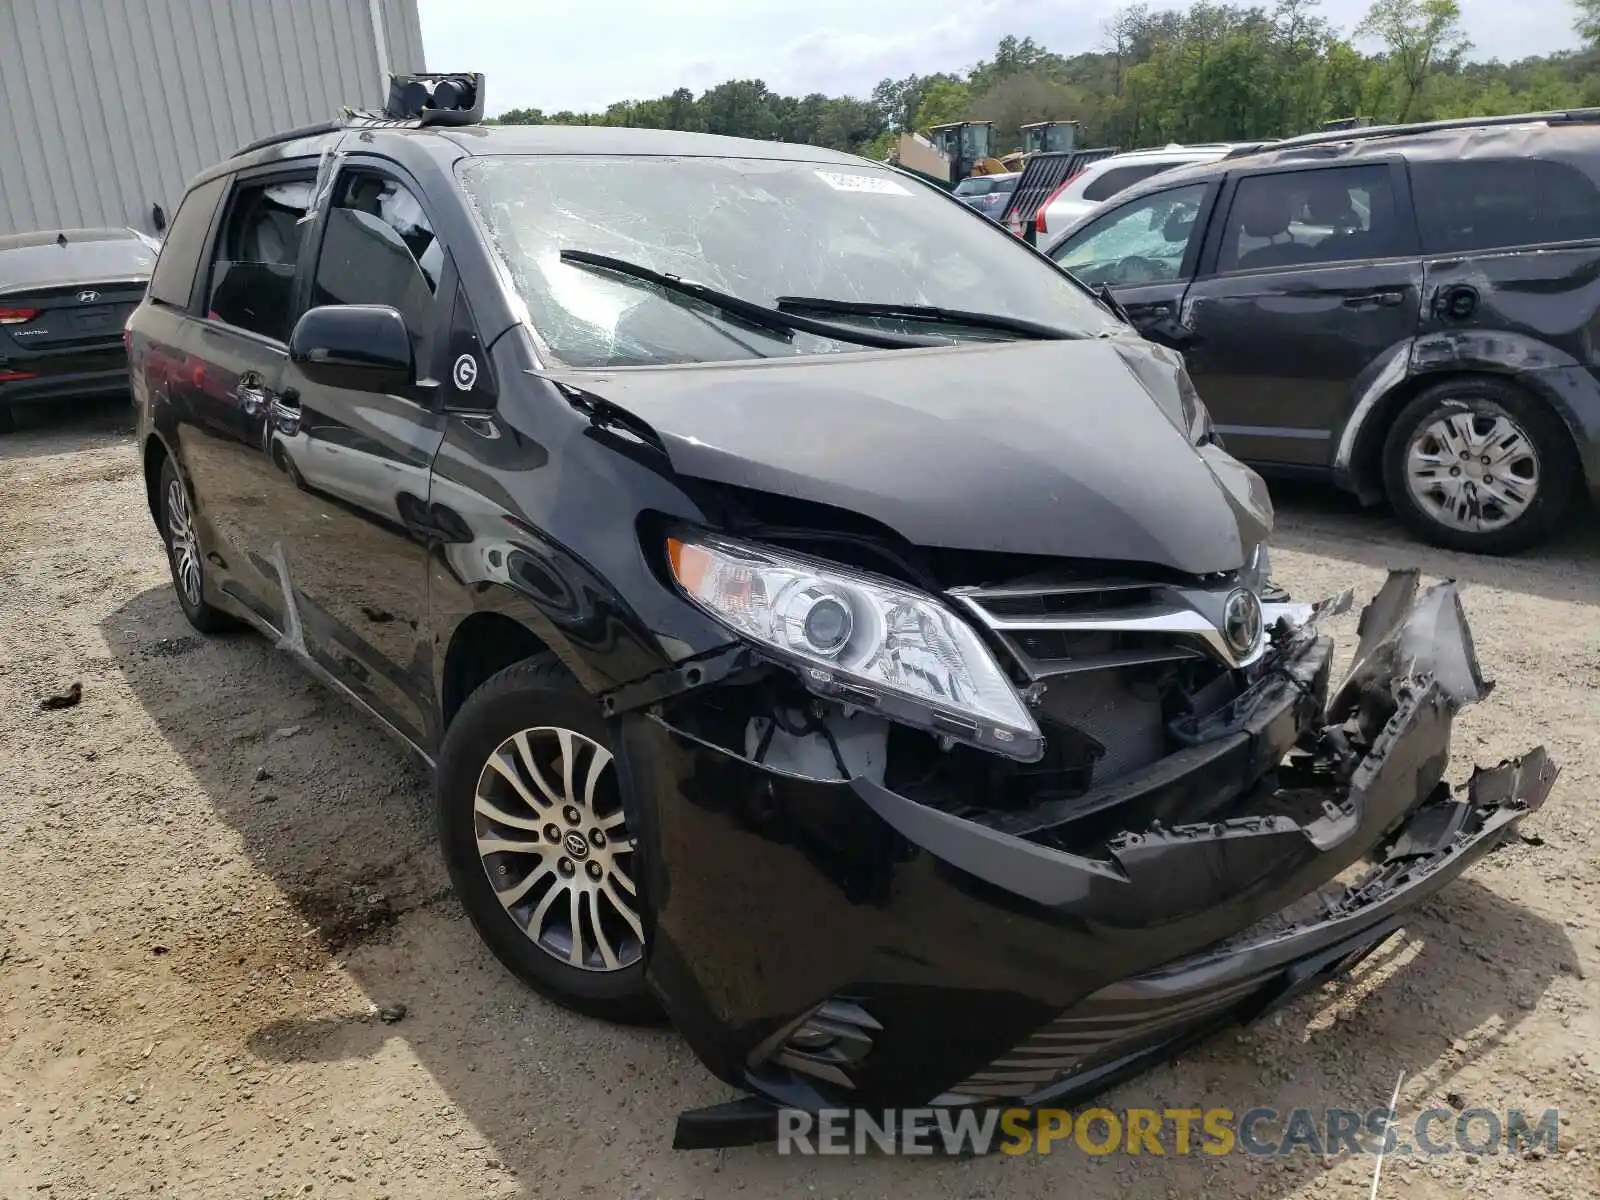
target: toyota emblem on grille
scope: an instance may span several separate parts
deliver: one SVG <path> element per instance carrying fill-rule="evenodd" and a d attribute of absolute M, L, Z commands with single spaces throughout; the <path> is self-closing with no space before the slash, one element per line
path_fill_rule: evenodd
<path fill-rule="evenodd" d="M 84 290 L 77 293 L 76 299 L 82 303 L 92 303 L 99 299 L 100 293 L 94 290 Z"/>
<path fill-rule="evenodd" d="M 1230 649 L 1237 656 L 1241 658 L 1249 654 L 1255 647 L 1262 633 L 1263 617 L 1259 600 L 1254 592 L 1241 588 L 1233 591 L 1228 597 L 1225 604 L 1223 633 Z"/>

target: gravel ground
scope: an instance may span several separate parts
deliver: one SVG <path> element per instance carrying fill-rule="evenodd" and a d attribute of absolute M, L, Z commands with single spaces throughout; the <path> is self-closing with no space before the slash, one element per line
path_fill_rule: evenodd
<path fill-rule="evenodd" d="M 38 423 L 0 442 L 0 747 L 0 1196 L 718 1197 L 723 1196 L 1174 1197 L 1367 1195 L 1372 1159 L 1090 1158 L 1070 1148 L 1047 1157 L 794 1159 L 764 1148 L 678 1154 L 668 1147 L 675 1113 L 729 1096 L 669 1030 L 621 1030 L 566 1014 L 522 990 L 490 960 L 449 895 L 430 833 L 426 779 L 384 737 L 255 636 L 203 641 L 181 620 L 144 502 L 122 405 Z M 1535 838 L 1500 849 L 1421 910 L 1395 949 L 1350 983 L 1312 995 L 1251 1032 L 1222 1035 L 1109 1096 L 1112 1107 L 1383 1106 L 1403 1068 L 1402 1115 L 1443 1103 L 1563 1113 L 1556 1154 L 1387 1161 L 1380 1195 L 1525 1197 L 1598 1195 L 1600 1019 L 1595 792 L 1600 766 L 1600 533 L 1589 515 L 1554 547 L 1516 561 L 1481 561 L 1409 545 L 1387 518 L 1353 511 L 1323 493 L 1283 497 L 1275 556 L 1278 576 L 1302 597 L 1354 585 L 1370 594 L 1393 564 L 1458 578 L 1496 694 L 1457 722 L 1455 775 L 1544 741 L 1566 768 L 1547 807 L 1521 827 Z M 42 712 L 38 701 L 79 679 L 80 706 Z"/>

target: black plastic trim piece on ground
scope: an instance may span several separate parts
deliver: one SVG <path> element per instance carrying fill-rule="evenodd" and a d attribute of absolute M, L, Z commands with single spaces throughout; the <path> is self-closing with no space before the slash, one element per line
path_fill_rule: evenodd
<path fill-rule="evenodd" d="M 672 1148 L 681 1150 L 714 1149 L 763 1144 L 777 1140 L 779 1108 L 765 1100 L 751 1095 L 736 1100 L 684 1112 L 677 1119 Z"/>

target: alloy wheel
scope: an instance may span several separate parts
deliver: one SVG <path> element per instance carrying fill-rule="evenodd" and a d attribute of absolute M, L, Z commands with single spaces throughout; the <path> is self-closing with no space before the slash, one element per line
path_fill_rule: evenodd
<path fill-rule="evenodd" d="M 179 586 L 185 598 L 191 606 L 198 607 L 202 601 L 201 565 L 198 544 L 187 500 L 186 491 L 180 481 L 174 478 L 168 482 L 166 502 L 167 530 L 170 549 Z"/>
<path fill-rule="evenodd" d="M 1408 491 L 1421 510 L 1438 523 L 1466 532 L 1483 533 L 1502 529 L 1523 517 L 1536 498 L 1540 484 L 1540 459 L 1534 442 L 1527 432 L 1496 405 L 1479 410 L 1454 412 L 1418 427 L 1407 448 L 1405 464 Z"/>
<path fill-rule="evenodd" d="M 642 959 L 644 938 L 632 862 L 635 843 L 626 826 L 610 751 L 585 735 L 560 727 L 537 727 L 514 733 L 493 750 L 479 775 L 474 800 L 475 835 L 479 858 L 501 905 L 532 942 L 563 963 L 582 970 L 610 972 L 627 968 Z"/>

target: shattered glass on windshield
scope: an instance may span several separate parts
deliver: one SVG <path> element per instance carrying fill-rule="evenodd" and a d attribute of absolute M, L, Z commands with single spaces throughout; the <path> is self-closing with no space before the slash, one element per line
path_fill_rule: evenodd
<path fill-rule="evenodd" d="M 879 168 L 764 159 L 567 156 L 484 156 L 460 168 L 465 190 L 532 317 L 538 335 L 554 358 L 577 367 L 613 367 L 852 352 L 861 347 L 814 333 L 760 329 L 708 306 L 561 262 L 564 249 L 609 255 L 768 306 L 782 295 L 984 311 L 1095 335 L 1120 328 L 1084 291 L 1011 238 L 935 193 Z M 851 324 L 954 341 L 1004 339 L 1004 332 L 929 323 L 906 316 L 849 316 Z"/>

